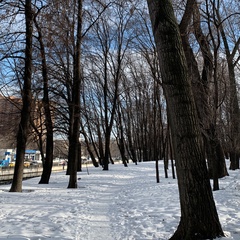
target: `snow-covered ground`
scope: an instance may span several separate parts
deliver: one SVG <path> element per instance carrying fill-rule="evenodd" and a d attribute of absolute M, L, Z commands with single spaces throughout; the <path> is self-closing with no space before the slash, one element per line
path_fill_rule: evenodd
<path fill-rule="evenodd" d="M 120 164 L 110 165 L 110 171 L 102 171 L 101 168 L 83 167 L 83 172 L 79 173 L 78 189 L 67 189 L 68 179 L 64 172 L 53 173 L 48 185 L 38 185 L 39 177 L 23 181 L 23 193 L 9 193 L 10 185 L 0 185 L 0 214 L 1 224 L 0 239 L 31 240 L 54 239 L 65 240 L 69 239 L 80 240 L 167 240 L 174 232 L 179 222 L 180 213 L 177 180 L 171 178 L 171 170 L 169 170 L 169 178 L 164 178 L 162 162 L 160 160 L 160 183 L 156 183 L 154 162 L 140 163 L 135 166 L 132 162 L 127 168 Z M 223 240 L 231 239 L 240 240 L 240 175 L 239 171 L 229 171 L 230 176 L 220 180 L 221 190 L 214 192 L 215 199 L 221 223 L 227 238 Z"/>

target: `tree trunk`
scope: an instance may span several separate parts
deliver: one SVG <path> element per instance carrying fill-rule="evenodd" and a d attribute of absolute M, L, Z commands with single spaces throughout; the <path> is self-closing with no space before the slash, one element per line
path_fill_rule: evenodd
<path fill-rule="evenodd" d="M 37 22 L 36 17 L 38 16 L 35 16 L 34 21 L 38 34 L 38 39 L 40 46 L 40 50 L 42 62 L 42 66 L 43 86 L 43 104 L 45 117 L 46 135 L 46 156 L 43 162 L 43 170 L 39 184 L 48 184 L 50 179 L 52 169 L 53 161 L 53 126 L 51 113 L 49 95 L 49 87 L 48 74 L 46 58 L 44 42 L 43 41 L 41 29 Z"/>
<path fill-rule="evenodd" d="M 215 190 L 217 190 L 218 182 L 218 178 L 228 175 L 225 162 L 224 155 L 220 154 L 224 152 L 219 148 L 219 140 L 217 134 L 215 130 L 216 122 L 215 118 L 213 117 L 215 109 L 211 109 L 208 99 L 209 99 L 209 84 L 212 80 L 213 65 L 212 61 L 213 57 L 208 42 L 201 29 L 200 22 L 200 16 L 199 11 L 197 8 L 195 0 L 189 0 L 186 5 L 186 9 L 179 27 L 182 39 L 183 47 L 186 58 L 188 69 L 188 76 L 191 80 L 195 103 L 197 108 L 198 117 L 200 121 L 201 130 L 203 135 L 206 148 L 206 153 L 208 162 L 209 172 L 209 176 L 214 179 Z M 200 76 L 198 65 L 188 39 L 188 27 L 193 13 L 192 9 L 195 8 L 194 15 L 194 33 L 199 44 L 201 49 L 204 61 L 202 76 Z"/>
<path fill-rule="evenodd" d="M 97 122 L 97 127 L 98 141 L 99 157 L 99 162 L 101 166 L 103 166 L 104 152 L 103 140 L 102 135 L 100 128 L 100 124 L 98 123 Z"/>
<path fill-rule="evenodd" d="M 111 131 L 109 126 L 107 126 L 106 125 L 105 140 L 105 148 L 104 152 L 103 165 L 103 170 L 109 170 L 109 164 L 110 150 L 109 152 L 110 139 Z M 107 123 L 105 124 L 107 125 Z"/>
<path fill-rule="evenodd" d="M 128 124 L 127 129 L 127 134 L 126 132 L 127 136 L 128 144 L 130 154 L 129 154 L 131 157 L 133 162 L 137 165 L 137 159 L 136 148 L 133 143 L 132 128 L 132 126 L 130 112 L 129 110 L 127 113 L 127 120 Z"/>
<path fill-rule="evenodd" d="M 81 57 L 81 42 L 82 38 L 81 34 L 82 28 L 82 0 L 77 0 L 78 4 L 77 9 L 78 9 L 77 18 L 77 25 L 76 48 L 74 54 L 74 72 L 72 93 L 73 111 L 73 130 L 69 140 L 70 140 L 70 144 L 69 151 L 70 151 L 69 156 L 68 168 L 70 177 L 69 180 L 68 188 L 77 188 L 77 169 L 78 155 L 80 128 L 80 97 L 81 75 L 81 67 L 80 63 Z"/>
<path fill-rule="evenodd" d="M 171 163 L 172 173 L 173 180 L 174 179 L 176 178 L 175 169 L 174 156 L 172 142 L 172 136 L 171 131 L 170 129 L 169 138 L 169 151 Z"/>
<path fill-rule="evenodd" d="M 153 31 L 158 52 L 164 92 L 165 92 L 169 113 L 170 127 L 171 127 L 178 179 L 178 184 L 180 196 L 181 214 L 181 219 L 178 227 L 175 233 L 170 240 L 189 240 L 214 238 L 224 236 L 219 220 L 214 201 L 208 176 L 207 168 L 204 154 L 201 134 L 199 128 L 199 124 L 197 116 L 196 108 L 194 104 L 194 98 L 192 93 L 190 80 L 188 79 L 187 66 L 178 26 L 174 14 L 171 1 L 167 0 L 157 1 L 159 0 L 148 0 L 149 11 L 151 19 Z"/>
<path fill-rule="evenodd" d="M 82 170 L 82 147 L 80 141 L 78 143 L 78 152 L 77 157 L 78 155 L 77 164 L 77 172 L 81 172 Z"/>
<path fill-rule="evenodd" d="M 93 164 L 95 167 L 99 167 L 99 165 L 95 158 L 94 154 L 91 148 L 91 145 L 88 139 L 88 137 L 86 131 L 85 131 L 83 126 L 80 128 L 82 129 L 82 133 L 84 137 L 87 150 L 89 154 Z M 95 143 L 92 141 L 93 148 L 95 148 L 95 144 L 94 146 Z M 89 134 L 92 134 L 90 130 L 89 129 Z M 96 149 L 95 152 L 97 152 Z"/>
<path fill-rule="evenodd" d="M 122 123 L 123 121 L 121 111 L 120 102 L 118 99 L 118 106 L 117 110 L 118 114 L 118 147 L 121 155 L 122 161 L 125 167 L 129 167 L 128 166 L 127 164 L 128 160 L 125 153 L 125 149 L 124 136 L 123 123 Z"/>
<path fill-rule="evenodd" d="M 13 181 L 9 192 L 22 192 L 22 186 L 23 172 L 25 152 L 28 133 L 29 133 L 30 122 L 31 106 L 32 99 L 31 94 L 31 89 L 32 67 L 32 46 L 33 24 L 33 16 L 31 4 L 31 0 L 26 0 L 25 3 L 26 38 L 25 57 L 24 81 L 22 95 L 22 104 L 23 104 L 21 112 L 21 118 L 17 135 L 17 146 L 16 159 L 16 163 L 14 171 Z"/>
<path fill-rule="evenodd" d="M 239 155 L 235 152 L 237 151 L 231 151 L 230 154 L 230 169 L 233 170 L 239 169 Z"/>
<path fill-rule="evenodd" d="M 220 31 L 223 41 L 226 55 L 227 59 L 229 79 L 230 89 L 229 93 L 230 97 L 229 111 L 230 117 L 230 169 L 233 170 L 239 169 L 239 165 L 240 147 L 239 149 L 240 141 L 240 112 L 238 95 L 237 88 L 237 83 L 234 69 L 236 65 L 237 61 L 234 63 L 240 45 L 240 37 L 239 37 L 234 46 L 234 47 L 231 54 L 229 44 L 223 27 L 221 23 L 220 26 Z M 219 23 L 220 22 L 222 22 L 219 12 L 217 10 L 217 15 Z"/>

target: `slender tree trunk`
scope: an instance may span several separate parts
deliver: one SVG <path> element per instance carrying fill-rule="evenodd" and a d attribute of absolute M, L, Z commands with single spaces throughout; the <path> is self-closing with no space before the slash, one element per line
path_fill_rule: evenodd
<path fill-rule="evenodd" d="M 149 11 L 151 19 L 153 32 L 157 47 L 164 92 L 165 92 L 169 113 L 170 123 L 172 134 L 178 179 L 178 183 L 180 196 L 181 214 L 181 219 L 178 227 L 175 233 L 170 240 L 189 240 L 214 238 L 224 236 L 219 220 L 215 205 L 208 175 L 202 143 L 202 139 L 200 131 L 196 108 L 194 104 L 194 98 L 192 93 L 190 80 L 188 79 L 187 66 L 178 26 L 174 14 L 171 1 L 167 0 L 148 0 Z"/>
<path fill-rule="evenodd" d="M 34 21 L 36 28 L 38 32 L 38 39 L 40 46 L 40 50 L 42 62 L 42 66 L 43 86 L 43 104 L 45 116 L 46 136 L 46 156 L 44 160 L 43 161 L 43 170 L 39 184 L 48 184 L 50 179 L 52 169 L 53 161 L 53 126 L 51 113 L 49 95 L 49 87 L 48 74 L 46 58 L 44 42 L 43 41 L 41 29 L 37 22 L 36 17 L 35 15 Z"/>
<path fill-rule="evenodd" d="M 158 104 L 157 99 L 159 97 L 158 92 L 159 92 L 157 80 L 155 78 L 154 85 L 153 102 L 153 158 L 155 162 L 156 180 L 157 183 L 160 183 L 159 165 L 159 158 L 158 160 L 159 153 L 158 155 L 159 149 L 157 147 L 157 102 Z M 161 112 L 161 109 L 160 110 Z"/>
<path fill-rule="evenodd" d="M 90 157 L 92 160 L 93 166 L 95 167 L 99 167 L 99 166 L 98 162 L 97 162 L 95 157 L 91 148 L 91 145 L 89 141 L 88 142 L 88 137 L 85 132 L 83 134 L 85 138 L 84 137 L 86 145 L 88 153 L 89 153 Z"/>
<path fill-rule="evenodd" d="M 70 137 L 70 144 L 71 142 L 69 149 L 70 153 L 69 157 L 70 156 L 68 164 L 69 176 L 70 174 L 68 188 L 77 188 L 77 167 L 79 148 L 80 122 L 80 97 L 81 75 L 81 67 L 80 63 L 81 57 L 81 41 L 82 35 L 81 37 L 82 31 L 82 0 L 77 0 L 78 4 L 77 9 L 78 9 L 77 18 L 77 24 L 76 49 L 74 55 L 74 66 L 73 89 L 72 88 L 73 95 L 73 131 Z"/>
<path fill-rule="evenodd" d="M 123 121 L 121 111 L 120 102 L 118 99 L 118 106 L 117 110 L 118 114 L 118 139 L 119 137 L 118 143 L 118 147 L 121 155 L 122 161 L 125 167 L 128 167 L 127 162 L 128 160 L 125 154 L 125 147 L 124 138 Z"/>
<path fill-rule="evenodd" d="M 31 0 L 26 0 L 25 3 L 26 38 L 25 55 L 24 83 L 23 85 L 22 100 L 22 104 L 23 104 L 21 112 L 21 118 L 17 135 L 17 146 L 16 159 L 16 163 L 14 171 L 13 181 L 9 192 L 22 192 L 22 186 L 23 172 L 26 144 L 30 126 L 31 104 L 32 100 L 31 93 L 31 89 L 32 67 L 32 46 L 33 24 L 33 15 L 32 11 Z"/>
<path fill-rule="evenodd" d="M 68 150 L 68 157 L 67 168 L 66 175 L 70 175 L 71 164 L 72 160 L 70 159 L 73 159 L 73 145 L 72 147 L 73 141 L 72 142 L 73 135 L 72 137 L 73 133 L 73 128 L 74 120 L 73 118 L 74 114 L 74 110 L 73 101 L 71 100 L 69 104 L 68 102 L 69 110 L 69 121 L 68 138 L 69 145 Z"/>
<path fill-rule="evenodd" d="M 82 147 L 80 142 L 79 140 L 78 147 L 78 153 L 77 157 L 78 155 L 77 164 L 77 172 L 81 172 L 82 170 Z"/>
<path fill-rule="evenodd" d="M 88 114 L 85 114 L 85 123 L 83 126 L 83 121 L 80 121 L 81 131 L 84 137 L 87 150 L 89 154 L 93 164 L 95 167 L 99 167 L 99 163 L 97 162 L 93 152 L 94 150 L 97 157 L 99 155 L 98 152 L 96 145 L 96 143 L 94 140 L 92 132 L 90 123 Z M 83 109 L 85 110 L 87 109 L 86 104 L 86 100 L 84 94 L 82 95 L 83 103 Z M 84 93 L 84 83 L 82 84 L 83 88 L 82 90 Z M 85 126 L 88 131 L 88 134 L 86 133 Z M 92 143 L 92 147 L 91 145 Z"/>
<path fill-rule="evenodd" d="M 105 139 L 105 148 L 103 162 L 103 170 L 109 170 L 109 164 L 110 150 L 109 152 L 110 138 L 111 131 L 109 127 L 110 126 L 106 126 Z M 108 125 L 108 123 L 105 124 Z"/>
<path fill-rule="evenodd" d="M 237 85 L 235 73 L 234 67 L 235 68 L 237 61 L 234 65 L 234 59 L 238 51 L 240 44 L 240 37 L 238 38 L 232 51 L 232 53 L 231 54 L 229 44 L 223 27 L 221 23 L 220 27 L 220 31 L 223 41 L 226 55 L 227 59 L 228 69 L 229 78 L 230 90 L 229 92 L 230 96 L 229 112 L 230 116 L 230 145 L 231 143 L 230 150 L 230 169 L 233 170 L 239 169 L 239 163 L 240 151 L 239 147 L 240 141 L 240 112 L 238 94 L 237 89 Z M 219 13 L 217 9 L 217 14 L 218 20 L 219 22 L 223 22 L 222 21 Z"/>
<path fill-rule="evenodd" d="M 132 125 L 133 125 L 130 113 L 130 111 L 127 111 L 127 117 L 128 121 L 127 128 L 127 136 L 129 148 L 129 151 L 132 158 L 132 160 L 137 166 L 137 161 L 136 146 L 135 148 L 136 144 L 134 146 L 133 142 Z"/>
<path fill-rule="evenodd" d="M 163 159 L 164 163 L 164 168 L 165 178 L 168 178 L 168 168 L 169 162 L 168 164 L 169 156 L 169 148 L 168 135 L 166 138 L 166 145 L 165 149 L 164 160 Z"/>
<path fill-rule="evenodd" d="M 85 131 L 83 125 L 82 128 L 82 133 L 84 137 L 87 150 L 89 154 L 93 164 L 95 167 L 99 167 L 99 165 L 95 158 L 94 154 L 91 148 L 91 145 L 88 139 L 87 133 Z M 92 144 L 96 144 L 94 143 L 92 142 Z M 95 148 L 95 146 L 92 147 Z M 91 132 L 90 133 L 91 135 Z"/>

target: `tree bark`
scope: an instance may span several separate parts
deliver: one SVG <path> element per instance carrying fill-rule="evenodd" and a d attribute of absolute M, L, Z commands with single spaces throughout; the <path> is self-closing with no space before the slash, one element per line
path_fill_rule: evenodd
<path fill-rule="evenodd" d="M 167 0 L 157 1 L 159 0 L 148 0 L 149 11 L 152 24 L 153 33 L 157 47 L 164 92 L 166 97 L 169 113 L 170 127 L 171 127 L 176 164 L 181 210 L 181 219 L 178 228 L 170 240 L 189 240 L 214 238 L 224 236 L 219 220 L 214 201 L 208 176 L 199 124 L 190 82 L 187 71 L 187 66 L 178 26 L 174 14 L 171 1 Z"/>
<path fill-rule="evenodd" d="M 42 33 L 40 26 L 39 26 L 36 18 L 37 16 L 34 17 L 34 21 L 38 34 L 38 40 L 40 45 L 40 49 L 42 64 L 43 87 L 43 101 L 42 99 L 44 110 L 45 119 L 46 133 L 46 156 L 43 160 L 43 170 L 39 184 L 48 184 L 50 179 L 52 169 L 53 161 L 53 126 L 51 113 L 49 95 L 49 89 L 48 72 L 46 59 L 45 48 L 43 40 Z"/>
<path fill-rule="evenodd" d="M 230 110 L 229 108 L 230 114 L 230 150 L 230 169 L 233 170 L 239 169 L 240 146 L 240 112 L 238 95 L 237 90 L 237 83 L 234 69 L 238 60 L 234 63 L 236 54 L 237 54 L 240 44 L 240 36 L 238 39 L 235 44 L 233 49 L 231 53 L 230 50 L 229 43 L 222 24 L 221 23 L 219 28 L 222 37 L 226 55 L 227 59 L 228 70 L 230 89 L 230 105 L 229 103 Z M 219 22 L 222 22 L 219 12 L 219 10 L 217 10 L 217 17 Z"/>
<path fill-rule="evenodd" d="M 218 190 L 218 178 L 228 175 L 224 157 L 221 150 L 221 145 L 217 135 L 216 128 L 216 123 L 213 112 L 217 109 L 211 109 L 209 102 L 209 85 L 212 80 L 213 66 L 213 57 L 207 40 L 202 31 L 200 24 L 200 14 L 195 0 L 188 0 L 185 11 L 181 22 L 179 26 L 180 31 L 184 50 L 188 68 L 188 76 L 191 81 L 196 106 L 201 129 L 205 145 L 205 149 L 207 157 L 208 163 L 209 177 L 214 179 L 214 190 Z M 189 38 L 188 28 L 192 16 L 194 16 L 194 33 L 198 42 L 200 46 L 204 62 L 202 73 L 202 77 L 200 74 L 198 64 L 195 59 L 194 54 L 189 42 L 188 38 Z"/>
<path fill-rule="evenodd" d="M 32 47 L 33 25 L 33 16 L 31 4 L 31 0 L 26 0 L 25 3 L 26 40 L 25 53 L 25 59 L 24 78 L 24 82 L 22 94 L 22 104 L 23 104 L 21 112 L 21 118 L 17 135 L 17 144 L 16 159 L 16 163 L 14 171 L 13 181 L 9 192 L 22 192 L 22 183 L 23 175 L 24 161 L 26 145 L 28 135 L 29 131 L 30 122 L 31 108 L 32 97 L 31 96 L 31 90 L 32 68 Z"/>
<path fill-rule="evenodd" d="M 118 98 L 118 104 L 117 102 L 118 106 L 117 108 L 118 118 L 118 133 L 117 142 L 119 150 L 121 155 L 122 161 L 125 167 L 128 167 L 128 163 L 127 165 L 128 160 L 125 153 L 125 149 L 124 134 L 122 114 L 121 112 L 122 110 L 120 104 L 121 104 Z"/>
<path fill-rule="evenodd" d="M 69 139 L 70 143 L 69 152 L 68 167 L 70 178 L 69 176 L 69 181 L 68 188 L 77 188 L 77 169 L 78 155 L 80 128 L 80 97 L 81 75 L 81 67 L 80 63 L 81 57 L 81 47 L 82 35 L 81 37 L 82 31 L 82 0 L 77 0 L 78 4 L 77 9 L 78 9 L 77 18 L 77 32 L 76 47 L 74 55 L 74 71 L 72 95 L 73 103 L 73 123 L 72 128 L 73 130 L 71 134 Z"/>

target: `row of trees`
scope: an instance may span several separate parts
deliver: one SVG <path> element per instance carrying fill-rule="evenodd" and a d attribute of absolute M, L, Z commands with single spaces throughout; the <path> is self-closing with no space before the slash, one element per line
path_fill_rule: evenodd
<path fill-rule="evenodd" d="M 135 162 L 142 160 L 168 159 L 169 150 L 170 130 L 168 126 L 166 101 L 163 92 L 158 60 L 145 1 L 130 2 L 122 1 L 117 2 L 89 1 L 82 2 L 76 1 L 31 1 L 29 25 L 25 28 L 32 30 L 31 42 L 26 42 L 26 53 L 24 58 L 24 42 L 29 33 L 24 30 L 23 21 L 27 19 L 26 4 L 16 1 L 2 1 L 1 6 L 3 27 L 1 33 L 2 38 L 1 53 L 3 94 L 22 94 L 24 100 L 25 84 L 22 80 L 27 73 L 32 80 L 28 85 L 27 102 L 28 111 L 24 106 L 23 115 L 30 111 L 32 99 L 43 100 L 44 118 L 41 122 L 41 127 L 32 125 L 37 133 L 40 148 L 47 156 L 44 161 L 47 169 L 43 182 L 48 182 L 52 165 L 53 133 L 67 137 L 69 141 L 69 165 L 71 169 L 71 159 L 77 161 L 80 150 L 79 136 L 83 137 L 95 166 L 101 164 L 106 171 L 111 160 L 110 140 L 115 137 L 125 166 L 129 157 Z M 218 188 L 217 178 L 226 175 L 224 164 L 224 154 L 230 154 L 231 162 L 231 169 L 239 168 L 239 108 L 237 90 L 239 36 L 237 30 L 239 18 L 236 9 L 237 3 L 218 1 L 206 1 L 193 8 L 194 1 L 175 3 L 175 11 L 177 16 L 191 81 L 207 155 L 211 177 L 215 179 L 214 189 Z M 29 58 L 31 62 L 24 62 Z M 73 168 L 75 173 L 78 168 Z M 30 53 L 27 57 L 27 49 Z"/>
<path fill-rule="evenodd" d="M 169 132 L 165 99 L 162 89 L 162 82 L 158 67 L 158 60 L 149 22 L 146 6 L 143 1 L 129 4 L 124 1 L 104 3 L 99 1 L 80 2 L 76 1 L 36 1 L 31 3 L 30 25 L 25 27 L 32 31 L 33 48 L 30 48 L 31 42 L 26 42 L 26 48 L 33 56 L 25 56 L 34 63 L 28 63 L 24 69 L 23 40 L 26 35 L 22 23 L 24 16 L 20 14 L 24 12 L 27 20 L 26 4 L 15 1 L 4 1 L 1 5 L 3 27 L 2 34 L 2 71 L 4 86 L 8 86 L 8 94 L 15 94 L 21 89 L 24 97 L 26 83 L 21 80 L 29 64 L 33 66 L 28 73 L 33 78 L 29 88 L 27 108 L 23 107 L 23 115 L 30 111 L 32 99 L 42 99 L 44 111 L 44 126 L 33 126 L 38 136 L 40 149 L 47 154 L 44 162 L 46 171 L 43 182 L 49 182 L 53 156 L 53 132 L 66 136 L 69 140 L 69 165 L 71 169 L 71 158 L 78 162 L 79 154 L 79 133 L 83 136 L 93 162 L 97 166 L 95 156 L 106 171 L 111 158 L 110 149 L 110 140 L 113 136 L 117 140 L 122 159 L 125 165 L 129 157 L 134 161 L 168 158 Z M 204 139 L 211 177 L 216 180 L 213 188 L 218 189 L 217 178 L 226 175 L 224 163 L 224 154 L 230 154 L 232 169 L 239 168 L 239 109 L 237 91 L 237 76 L 239 40 L 237 33 L 237 14 L 234 10 L 234 4 L 208 1 L 196 7 L 192 17 L 193 1 L 189 1 L 185 5 L 175 5 L 176 13 L 181 20 L 179 26 L 187 62 L 202 132 Z M 16 80 L 20 87 L 9 87 Z M 45 139 L 46 149 L 43 149 Z"/>
<path fill-rule="evenodd" d="M 126 167 L 129 157 L 135 162 L 142 160 L 168 159 L 170 153 L 175 156 L 179 183 L 182 217 L 178 230 L 172 239 L 197 239 L 210 238 L 223 235 L 216 211 L 208 178 L 214 178 L 214 190 L 218 189 L 218 178 L 227 174 L 224 158 L 229 153 L 231 162 L 231 169 L 239 168 L 239 118 L 238 86 L 239 50 L 240 38 L 238 29 L 240 17 L 237 10 L 238 2 L 231 1 L 207 0 L 198 3 L 194 0 L 174 2 L 175 19 L 170 1 L 119 1 L 77 0 L 55 1 L 42 0 L 10 1 L 4 0 L 0 4 L 2 28 L 0 33 L 1 37 L 1 55 L 2 93 L 7 94 L 18 94 L 22 96 L 22 108 L 17 141 L 17 157 L 13 183 L 10 191 L 22 191 L 22 176 L 24 156 L 27 139 L 31 128 L 35 130 L 42 155 L 44 168 L 40 183 L 49 183 L 53 158 L 53 134 L 67 136 L 69 143 L 68 166 L 69 188 L 77 188 L 77 174 L 81 148 L 79 137 L 83 137 L 89 153 L 95 166 L 102 165 L 103 170 L 107 170 L 111 161 L 110 143 L 113 138 L 117 141 L 122 160 Z M 33 102 L 42 100 L 42 109 L 39 114 L 31 114 Z M 41 122 L 32 119 L 44 113 Z M 208 161 L 208 172 L 205 164 L 205 155 Z M 207 211 L 203 211 L 205 205 L 211 206 Z M 204 223 L 199 227 L 199 219 Z M 151 19 L 150 24 L 147 2 Z"/>
<path fill-rule="evenodd" d="M 166 112 L 167 106 L 163 91 L 155 45 L 151 32 L 151 27 L 145 2 L 116 2 L 88 1 L 84 3 L 76 1 L 31 1 L 30 25 L 25 27 L 32 30 L 32 46 L 30 50 L 30 42 L 26 42 L 26 48 L 32 56 L 28 56 L 32 63 L 30 75 L 32 79 L 29 89 L 27 104 L 28 110 L 24 108 L 24 112 L 29 112 L 33 103 L 30 99 L 42 100 L 44 111 L 40 127 L 35 125 L 36 121 L 31 121 L 39 140 L 40 150 L 47 155 L 44 162 L 47 170 L 43 182 L 48 182 L 51 173 L 53 145 L 53 134 L 65 136 L 69 141 L 69 165 L 71 169 L 71 159 L 79 160 L 79 136 L 83 137 L 95 166 L 99 166 L 94 157 L 99 158 L 99 163 L 107 170 L 111 154 L 109 148 L 111 138 L 116 138 L 124 165 L 129 157 L 134 161 L 168 158 L 170 134 Z M 224 154 L 230 154 L 231 162 L 231 169 L 239 169 L 239 108 L 237 92 L 239 40 L 237 29 L 239 19 L 233 3 L 218 1 L 206 1 L 192 10 L 194 1 L 189 1 L 185 3 L 175 3 L 175 10 L 178 17 L 180 30 L 196 104 L 210 170 L 210 176 L 216 180 L 213 188 L 218 189 L 217 178 L 227 174 L 224 165 Z M 26 4 L 16 1 L 2 1 L 1 6 L 1 19 L 3 23 L 1 52 L 2 72 L 2 83 L 4 94 L 25 94 L 23 79 L 25 69 L 24 64 L 24 40 L 27 35 L 22 23 L 26 15 Z M 37 116 L 42 115 L 42 110 Z"/>

